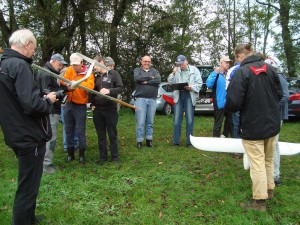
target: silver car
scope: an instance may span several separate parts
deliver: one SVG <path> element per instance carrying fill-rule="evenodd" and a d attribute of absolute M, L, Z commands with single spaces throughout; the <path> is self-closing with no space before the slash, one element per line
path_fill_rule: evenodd
<path fill-rule="evenodd" d="M 196 100 L 195 112 L 204 113 L 213 113 L 214 111 L 213 100 L 213 95 L 212 90 L 208 89 L 206 85 L 206 81 L 208 77 L 213 70 L 213 66 L 199 65 L 197 66 L 196 66 L 199 70 L 201 74 L 203 82 L 202 88 L 201 89 L 199 93 L 199 97 Z"/>
<path fill-rule="evenodd" d="M 156 109 L 158 113 L 165 115 L 170 115 L 172 112 L 172 105 L 166 101 L 163 97 L 163 95 L 165 95 L 172 98 L 173 94 L 172 89 L 172 85 L 166 82 L 161 82 L 158 89 L 158 95 L 156 101 Z M 131 99 L 129 103 L 130 104 L 134 105 L 134 97 L 135 91 L 133 91 L 133 93 L 131 95 Z"/>

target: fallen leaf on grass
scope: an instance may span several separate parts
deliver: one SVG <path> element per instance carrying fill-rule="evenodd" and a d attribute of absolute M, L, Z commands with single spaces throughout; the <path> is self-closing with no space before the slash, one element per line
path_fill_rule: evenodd
<path fill-rule="evenodd" d="M 163 217 L 162 216 L 162 212 L 159 212 L 159 218 Z"/>

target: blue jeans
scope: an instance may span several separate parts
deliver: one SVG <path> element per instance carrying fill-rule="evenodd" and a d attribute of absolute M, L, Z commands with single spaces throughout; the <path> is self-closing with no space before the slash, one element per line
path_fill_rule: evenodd
<path fill-rule="evenodd" d="M 181 91 L 179 97 L 178 102 L 175 104 L 174 109 L 174 122 L 173 139 L 173 143 L 177 145 L 178 144 L 180 143 L 181 130 L 181 126 L 183 118 L 183 112 L 185 112 L 186 122 L 186 144 L 189 145 L 191 144 L 190 139 L 190 135 L 193 135 L 194 123 L 194 116 L 195 106 L 192 105 L 192 102 L 191 97 L 189 91 Z"/>
<path fill-rule="evenodd" d="M 56 145 L 57 133 L 57 129 L 59 121 L 60 114 L 51 114 L 49 115 L 50 119 L 51 126 L 52 132 L 52 136 L 51 140 L 46 143 L 46 151 L 44 159 L 44 165 L 49 165 L 53 164 L 53 156 Z"/>
<path fill-rule="evenodd" d="M 75 146 L 74 138 L 75 136 L 75 131 L 77 132 L 79 143 L 79 149 L 85 150 L 86 148 L 86 136 L 85 132 L 86 128 L 86 104 L 67 103 L 65 106 L 64 113 L 64 120 L 65 124 L 66 138 L 67 148 L 74 148 Z"/>
<path fill-rule="evenodd" d="M 153 138 L 153 130 L 154 118 L 156 110 L 156 99 L 138 98 L 135 101 L 135 105 L 138 109 L 135 110 L 136 124 L 136 141 L 141 143 L 144 139 L 144 127 L 146 123 L 146 140 L 152 140 Z"/>
<path fill-rule="evenodd" d="M 240 111 L 236 112 L 232 114 L 233 128 L 233 138 L 240 138 L 240 112 L 238 112 Z"/>
<path fill-rule="evenodd" d="M 63 140 L 64 150 L 67 151 L 66 133 L 65 129 L 64 120 L 64 110 L 65 106 L 61 106 L 61 120 L 63 127 Z M 74 141 L 76 147 L 78 143 L 78 136 L 76 130 L 75 132 Z"/>

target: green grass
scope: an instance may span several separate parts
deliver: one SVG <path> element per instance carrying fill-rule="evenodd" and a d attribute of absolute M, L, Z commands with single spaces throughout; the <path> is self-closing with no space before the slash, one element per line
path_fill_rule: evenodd
<path fill-rule="evenodd" d="M 69 164 L 65 163 L 66 154 L 62 149 L 61 125 L 59 129 L 59 135 L 55 156 L 55 165 L 58 173 L 43 176 L 37 203 L 37 214 L 42 214 L 46 217 L 42 224 L 69 225 L 85 224 L 89 225 L 100 224 L 159 224 L 163 225 L 168 224 L 300 224 L 299 204 L 300 200 L 300 155 L 282 157 L 281 171 L 283 185 L 275 190 L 275 198 L 267 203 L 268 213 L 245 211 L 239 207 L 239 203 L 251 200 L 251 182 L 248 171 L 243 170 L 242 159 L 238 159 L 229 154 L 205 152 L 185 147 L 185 123 L 183 123 L 181 146 L 175 149 L 172 145 L 172 116 L 155 115 L 154 142 L 155 148 L 145 148 L 137 150 L 135 140 L 135 121 L 134 114 L 129 110 L 123 108 L 120 112 L 118 128 L 121 165 L 116 167 L 112 162 L 100 167 L 95 164 L 99 156 L 98 151 L 97 136 L 91 118 L 87 122 L 87 140 L 88 148 L 86 154 L 87 165 L 83 166 L 76 161 Z M 13 203 L 17 182 L 17 161 L 12 151 L 4 144 L 2 132 L 0 134 L 0 225 L 10 224 Z M 283 123 L 280 140 L 291 142 L 300 142 L 300 131 L 299 120 Z M 195 120 L 194 136 L 212 136 L 213 117 L 196 115 Z"/>

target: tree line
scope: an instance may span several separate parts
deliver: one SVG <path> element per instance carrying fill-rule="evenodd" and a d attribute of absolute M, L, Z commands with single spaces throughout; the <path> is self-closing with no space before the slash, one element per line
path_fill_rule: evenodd
<path fill-rule="evenodd" d="M 160 72 L 164 81 L 172 69 L 176 56 L 182 54 L 187 56 L 191 64 L 215 65 L 222 54 L 227 54 L 234 60 L 233 50 L 238 43 L 252 42 L 256 50 L 266 55 L 272 50 L 283 63 L 283 70 L 290 77 L 299 75 L 300 66 L 297 60 L 300 55 L 300 0 L 214 0 L 210 1 L 198 0 L 106 0 L 3 0 L 0 13 L 0 27 L 1 31 L 0 46 L 4 48 L 8 46 L 8 40 L 13 31 L 20 28 L 29 28 L 36 34 L 39 46 L 35 60 L 37 64 L 43 65 L 54 53 L 62 53 L 67 60 L 72 52 L 80 52 L 90 57 L 97 55 L 110 56 L 115 60 L 117 69 L 122 76 L 128 97 L 134 87 L 133 78 L 133 69 L 138 66 L 140 57 L 146 54 L 151 55 L 153 64 Z M 274 43 L 269 42 L 270 38 L 274 39 Z"/>

